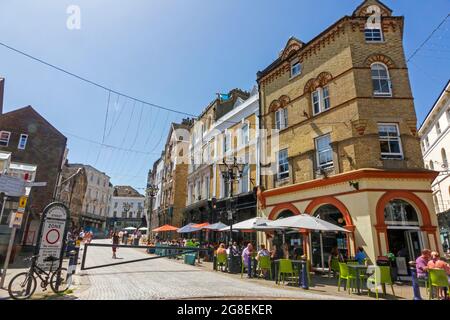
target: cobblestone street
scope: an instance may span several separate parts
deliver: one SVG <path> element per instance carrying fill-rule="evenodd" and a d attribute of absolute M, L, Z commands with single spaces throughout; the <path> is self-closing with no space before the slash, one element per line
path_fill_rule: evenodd
<path fill-rule="evenodd" d="M 207 264 L 197 267 L 186 265 L 180 262 L 164 258 L 154 260 L 83 271 L 78 273 L 81 284 L 74 294 L 80 299 L 115 299 L 124 300 L 159 299 L 220 298 L 220 297 L 233 298 L 274 299 L 278 298 L 295 299 L 337 299 L 337 297 L 312 293 L 298 288 L 278 287 L 267 281 L 242 279 L 238 276 L 225 274 L 208 270 Z M 112 260 L 111 255 L 111 248 L 90 247 L 87 255 L 86 266 L 90 266 L 143 258 L 148 256 L 143 250 L 122 248 L 118 248 L 118 257 L 124 259 Z M 96 243 L 109 243 L 103 240 Z"/>

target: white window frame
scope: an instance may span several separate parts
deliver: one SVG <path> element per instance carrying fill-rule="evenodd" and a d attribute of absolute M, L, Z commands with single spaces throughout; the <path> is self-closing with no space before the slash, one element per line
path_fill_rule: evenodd
<path fill-rule="evenodd" d="M 278 130 L 282 130 L 287 128 L 288 126 L 288 112 L 287 108 L 279 108 L 275 113 L 275 128 Z"/>
<path fill-rule="evenodd" d="M 391 137 L 383 138 L 380 135 L 380 126 L 391 126 L 395 127 L 397 132 L 397 137 L 395 138 L 399 140 L 398 141 L 400 153 L 395 153 L 389 152 L 391 153 L 385 153 L 381 152 L 381 157 L 382 159 L 391 160 L 402 160 L 404 159 L 404 155 L 401 138 L 400 132 L 398 124 L 394 123 L 378 123 L 379 138 L 379 142 L 384 141 L 390 142 L 392 140 Z"/>
<path fill-rule="evenodd" d="M 317 89 L 311 93 L 311 99 L 313 115 L 316 115 L 326 111 L 330 109 L 331 107 L 330 101 L 329 88 L 328 86 L 324 86 Z M 317 112 L 316 113 L 315 106 L 318 105 L 319 111 Z M 326 109 L 326 100 L 328 102 L 328 106 Z M 315 96 L 317 96 L 317 100 L 315 103 Z M 326 91 L 326 97 L 324 93 L 324 92 Z"/>
<path fill-rule="evenodd" d="M 384 63 L 379 62 L 375 62 L 370 66 L 373 95 L 377 97 L 392 97 L 392 84 L 389 69 Z M 373 86 L 374 81 L 378 81 L 379 83 L 382 81 L 387 81 L 388 85 L 389 92 L 379 92 L 375 91 L 375 89 L 374 84 Z M 384 78 L 380 76 L 374 77 L 372 73 L 373 71 L 373 67 L 375 66 L 378 65 L 383 66 L 386 71 L 387 77 L 388 78 Z"/>
<path fill-rule="evenodd" d="M 21 150 L 25 150 L 27 144 L 28 136 L 27 134 L 21 134 L 20 137 L 18 144 L 18 149 Z M 22 141 L 24 140 L 23 147 L 22 145 Z"/>
<path fill-rule="evenodd" d="M 246 193 L 250 191 L 250 176 L 251 170 L 250 164 L 247 163 L 244 167 L 244 170 L 247 169 L 247 173 L 246 180 L 245 177 L 244 175 L 243 175 L 239 182 L 239 187 L 240 193 Z M 245 191 L 244 188 L 244 181 L 245 179 L 247 184 L 247 188 Z"/>
<path fill-rule="evenodd" d="M 232 143 L 232 136 L 230 131 L 226 130 L 223 136 L 223 153 L 224 155 L 230 152 L 231 152 L 232 146 L 231 141 Z"/>
<path fill-rule="evenodd" d="M 289 170 L 288 150 L 288 148 L 280 150 L 277 154 L 277 174 L 278 180 L 283 180 L 289 178 L 290 173 Z M 287 165 L 287 170 L 283 171 L 280 171 L 281 164 L 282 165 L 284 166 Z M 281 159 L 281 155 L 285 153 L 285 158 Z M 280 160 L 284 160 L 282 164 L 281 162 L 282 161 Z"/>
<path fill-rule="evenodd" d="M 380 43 L 384 42 L 384 36 L 383 31 L 381 25 L 377 27 L 379 28 L 368 28 L 364 30 L 364 34 L 365 40 L 367 43 Z M 375 31 L 379 31 L 380 35 L 380 39 L 378 40 L 379 39 L 374 40 L 374 33 Z M 368 33 L 370 33 L 370 39 L 368 39 Z"/>
<path fill-rule="evenodd" d="M 442 132 L 439 121 L 440 120 L 436 121 L 435 125 L 435 129 L 438 136 L 442 133 Z"/>
<path fill-rule="evenodd" d="M 316 159 L 317 163 L 317 168 L 321 168 L 325 169 L 334 167 L 333 154 L 333 150 L 331 146 L 331 136 L 330 134 L 326 134 L 315 138 Z M 331 156 L 331 161 L 321 164 L 320 161 L 320 155 L 326 152 L 330 152 Z M 329 147 L 325 149 L 321 150 L 319 150 L 319 141 L 322 139 L 326 139 L 324 138 L 328 138 L 329 142 Z"/>
<path fill-rule="evenodd" d="M 0 146 L 8 147 L 9 146 L 9 142 L 11 137 L 11 132 L 7 131 L 0 131 L 0 142 Z M 8 135 L 7 139 L 2 139 L 1 135 L 6 134 Z M 2 143 L 6 143 L 5 145 L 1 144 Z"/>
<path fill-rule="evenodd" d="M 241 134 L 240 145 L 242 146 L 246 146 L 248 145 L 250 141 L 249 130 L 250 127 L 248 122 L 247 122 L 243 124 L 241 128 Z M 243 129 L 245 128 L 246 130 Z"/>
<path fill-rule="evenodd" d="M 302 65 L 298 58 L 296 59 L 291 62 L 291 66 L 290 71 L 291 79 L 296 77 L 302 74 Z"/>

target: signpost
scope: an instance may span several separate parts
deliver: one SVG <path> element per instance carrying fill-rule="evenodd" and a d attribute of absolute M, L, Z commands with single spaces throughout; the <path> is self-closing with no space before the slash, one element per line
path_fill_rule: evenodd
<path fill-rule="evenodd" d="M 11 216 L 10 227 L 12 228 L 11 233 L 10 240 L 8 246 L 6 258 L 4 264 L 2 276 L 0 284 L 0 288 L 3 288 L 6 276 L 6 272 L 8 268 L 12 250 L 14 243 L 15 238 L 16 230 L 20 228 L 22 223 L 23 217 L 24 212 L 26 207 L 28 196 L 22 196 L 19 201 L 18 211 L 13 215 Z"/>
<path fill-rule="evenodd" d="M 45 262 L 45 259 L 51 256 L 58 258 L 60 260 L 59 267 L 62 265 L 63 253 L 65 247 L 67 234 L 70 219 L 68 207 L 61 203 L 55 202 L 48 205 L 44 210 L 39 230 L 38 243 L 36 247 L 36 252 L 39 256 L 36 263 L 41 268 L 45 270 L 49 270 L 51 263 L 49 262 Z"/>

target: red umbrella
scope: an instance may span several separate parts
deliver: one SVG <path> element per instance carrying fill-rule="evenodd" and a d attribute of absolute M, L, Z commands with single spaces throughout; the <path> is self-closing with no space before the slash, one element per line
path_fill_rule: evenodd
<path fill-rule="evenodd" d="M 178 230 L 178 228 L 167 224 L 165 225 L 164 225 L 158 228 L 152 230 L 152 232 L 165 232 L 174 231 Z"/>

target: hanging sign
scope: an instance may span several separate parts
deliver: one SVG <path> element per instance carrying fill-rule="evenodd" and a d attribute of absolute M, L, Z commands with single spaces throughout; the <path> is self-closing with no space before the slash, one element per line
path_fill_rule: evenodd
<path fill-rule="evenodd" d="M 49 257 L 56 257 L 59 261 L 59 266 L 62 261 L 65 244 L 69 218 L 69 212 L 67 208 L 64 204 L 55 202 L 49 205 L 44 209 L 43 216 L 41 221 L 38 251 L 39 256 L 37 262 L 38 266 L 48 271 L 52 263 L 45 260 Z M 53 265 L 54 270 L 58 267 L 58 262 Z"/>

